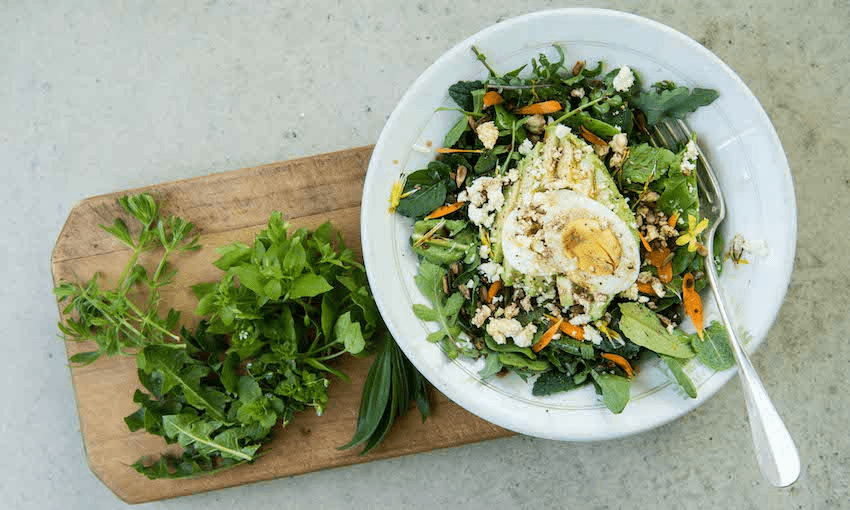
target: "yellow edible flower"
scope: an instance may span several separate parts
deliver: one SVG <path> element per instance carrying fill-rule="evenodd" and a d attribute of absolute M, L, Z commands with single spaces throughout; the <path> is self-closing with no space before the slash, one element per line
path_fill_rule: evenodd
<path fill-rule="evenodd" d="M 706 217 L 698 223 L 695 217 L 689 214 L 688 217 L 688 230 L 675 241 L 678 246 L 688 245 L 688 251 L 692 252 L 696 251 L 700 244 L 697 239 L 700 233 L 702 233 L 707 227 L 709 223 L 708 219 Z"/>

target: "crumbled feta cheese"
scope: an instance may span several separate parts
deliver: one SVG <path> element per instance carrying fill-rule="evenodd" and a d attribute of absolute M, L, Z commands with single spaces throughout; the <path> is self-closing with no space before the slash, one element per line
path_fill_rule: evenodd
<path fill-rule="evenodd" d="M 470 203 L 468 207 L 467 213 L 471 221 L 476 225 L 483 225 L 488 228 L 492 226 L 495 216 L 495 211 L 497 211 L 504 205 L 505 199 L 502 190 L 502 179 L 493 177 L 480 177 L 471 183 L 467 190 L 467 197 Z"/>
<path fill-rule="evenodd" d="M 667 238 L 667 239 L 671 238 L 678 237 L 679 233 L 675 228 L 670 226 L 666 223 L 663 223 L 661 227 L 660 234 L 663 238 Z"/>
<path fill-rule="evenodd" d="M 654 279 L 651 285 L 652 289 L 656 294 L 659 298 L 663 298 L 666 293 L 663 283 L 659 279 Z"/>
<path fill-rule="evenodd" d="M 487 262 L 479 265 L 478 270 L 488 281 L 493 282 L 500 280 L 503 272 L 502 266 L 494 262 Z"/>
<path fill-rule="evenodd" d="M 620 92 L 624 92 L 628 90 L 634 83 L 635 77 L 631 69 L 627 66 L 622 66 L 612 82 L 616 91 Z"/>
<path fill-rule="evenodd" d="M 581 314 L 569 319 L 569 323 L 576 326 L 589 324 L 591 321 L 590 316 L 586 314 Z"/>
<path fill-rule="evenodd" d="M 558 139 L 564 139 L 567 135 L 571 133 L 571 129 L 569 127 L 562 124 L 559 124 L 555 127 L 554 134 Z"/>
<path fill-rule="evenodd" d="M 468 201 L 468 194 L 466 190 L 464 190 L 457 194 L 457 201 L 460 202 L 464 202 Z"/>
<path fill-rule="evenodd" d="M 532 323 L 530 323 L 523 328 L 521 332 L 513 337 L 514 343 L 516 345 L 519 347 L 529 347 L 532 345 L 535 333 L 537 332 L 537 326 Z"/>
<path fill-rule="evenodd" d="M 530 295 L 526 295 L 520 302 L 520 306 L 524 311 L 528 312 L 532 310 L 531 300 L 531 296 Z"/>
<path fill-rule="evenodd" d="M 684 159 L 691 161 L 695 161 L 698 156 L 698 151 L 696 146 L 693 140 L 689 140 L 686 146 L 685 154 L 684 155 Z"/>
<path fill-rule="evenodd" d="M 519 179 L 519 170 L 515 167 L 510 169 L 506 175 L 503 179 L 503 184 L 507 184 L 515 182 Z"/>
<path fill-rule="evenodd" d="M 467 288 L 471 289 L 475 286 L 475 282 L 474 279 L 470 278 L 465 285 L 466 285 Z"/>
<path fill-rule="evenodd" d="M 508 337 L 513 337 L 520 334 L 522 332 L 523 328 L 522 324 L 515 319 L 497 318 L 499 319 L 490 319 L 487 324 L 486 329 L 487 333 L 492 337 L 497 344 L 505 344 Z"/>
<path fill-rule="evenodd" d="M 482 245 L 479 249 L 479 254 L 482 260 L 483 259 L 488 259 L 490 255 L 490 248 L 486 245 Z"/>
<path fill-rule="evenodd" d="M 598 157 L 602 158 L 606 156 L 609 152 L 610 148 L 609 146 L 595 145 L 594 144 L 594 149 Z"/>
<path fill-rule="evenodd" d="M 628 145 L 628 141 L 626 133 L 618 133 L 612 137 L 612 139 L 609 143 L 609 145 L 614 152 L 619 154 L 623 154 Z"/>
<path fill-rule="evenodd" d="M 471 320 L 471 324 L 479 328 L 483 326 L 484 322 L 491 316 L 492 310 L 487 306 L 481 306 L 476 310 L 475 314 Z"/>
<path fill-rule="evenodd" d="M 499 131 L 494 122 L 495 121 L 489 121 L 483 123 L 476 127 L 476 133 L 486 149 L 492 149 L 495 145 L 499 135 Z"/>
<path fill-rule="evenodd" d="M 585 95 L 585 89 L 583 88 L 576 88 L 572 90 L 571 90 L 570 94 L 572 97 L 582 99 Z"/>
<path fill-rule="evenodd" d="M 641 303 L 645 303 L 649 302 L 650 298 L 647 296 L 642 295 L 638 297 L 637 302 Z"/>
<path fill-rule="evenodd" d="M 519 314 L 519 308 L 516 303 L 511 303 L 503 309 L 504 317 L 509 319 L 514 318 Z"/>
<path fill-rule="evenodd" d="M 526 138 L 518 148 L 518 152 L 522 155 L 526 155 L 530 153 L 533 149 L 533 145 L 531 141 L 527 138 Z"/>
<path fill-rule="evenodd" d="M 584 334 L 584 338 L 586 341 L 590 341 L 595 345 L 600 345 L 602 341 L 602 337 L 600 333 L 594 327 L 587 325 L 583 327 Z"/>

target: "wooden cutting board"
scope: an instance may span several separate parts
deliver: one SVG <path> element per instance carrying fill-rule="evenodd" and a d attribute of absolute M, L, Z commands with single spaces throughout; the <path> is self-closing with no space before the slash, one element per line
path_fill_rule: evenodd
<path fill-rule="evenodd" d="M 142 191 L 153 192 L 162 201 L 164 213 L 177 215 L 195 223 L 201 235 L 201 251 L 179 254 L 169 259 L 178 271 L 174 284 L 163 289 L 161 311 L 173 307 L 181 311 L 184 324 L 195 325 L 193 311 L 197 302 L 189 289 L 192 284 L 220 279 L 221 272 L 211 264 L 218 256 L 214 248 L 236 241 L 250 243 L 256 233 L 263 229 L 272 211 L 278 210 L 296 227 L 315 227 L 329 220 L 341 232 L 346 243 L 360 255 L 360 203 L 363 181 L 373 147 L 364 147 L 84 199 L 73 208 L 58 238 L 51 258 L 54 282 L 77 277 L 86 281 L 99 271 L 103 283 L 112 286 L 129 258 L 129 250 L 100 228 L 97 224 L 111 224 L 115 217 L 124 215 L 115 198 Z M 309 411 L 301 413 L 285 428 L 276 428 L 268 453 L 252 464 L 196 479 L 151 481 L 129 466 L 143 456 L 156 457 L 167 448 L 162 438 L 139 431 L 131 434 L 122 419 L 137 409 L 131 398 L 139 385 L 133 356 L 99 360 L 88 366 L 70 368 L 79 412 L 82 437 L 90 467 L 97 477 L 126 503 L 147 502 L 338 467 L 513 435 L 467 412 L 436 391 L 432 391 L 432 416 L 423 424 L 415 408 L 397 423 L 383 444 L 364 457 L 355 450 L 341 451 L 336 448 L 349 440 L 354 432 L 361 390 L 372 359 L 347 358 L 339 368 L 351 377 L 351 384 L 335 380 L 330 389 L 330 403 L 323 417 Z M 70 342 L 66 344 L 68 356 L 92 349 L 92 345 Z"/>

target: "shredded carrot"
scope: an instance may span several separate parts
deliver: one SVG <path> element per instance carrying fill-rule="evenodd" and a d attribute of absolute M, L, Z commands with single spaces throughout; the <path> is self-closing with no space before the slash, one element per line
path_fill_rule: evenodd
<path fill-rule="evenodd" d="M 663 283 L 668 283 L 672 281 L 673 275 L 672 265 L 672 261 L 670 261 L 658 268 L 658 276 L 659 280 Z"/>
<path fill-rule="evenodd" d="M 460 209 L 466 202 L 459 201 L 449 205 L 445 205 L 438 208 L 434 211 L 425 217 L 426 220 L 438 218 L 445 216 L 454 212 Z"/>
<path fill-rule="evenodd" d="M 648 252 L 652 252 L 652 248 L 650 246 L 648 242 L 643 235 L 639 232 L 638 233 L 638 234 L 642 243 L 644 247 Z"/>
<path fill-rule="evenodd" d="M 502 280 L 497 280 L 491 284 L 488 290 L 487 297 L 487 302 L 492 303 L 496 295 L 500 290 L 502 286 Z"/>
<path fill-rule="evenodd" d="M 498 92 L 494 91 L 488 91 L 483 97 L 483 105 L 486 107 L 493 106 L 499 104 L 503 102 L 503 98 Z"/>
<path fill-rule="evenodd" d="M 659 268 L 666 264 L 668 262 L 668 258 L 671 253 L 670 248 L 663 247 L 658 250 L 652 251 L 648 254 L 647 258 L 654 267 Z"/>
<path fill-rule="evenodd" d="M 479 154 L 485 152 L 482 150 L 459 149 L 445 148 L 439 148 L 435 151 L 442 154 L 457 153 L 477 153 Z"/>
<path fill-rule="evenodd" d="M 637 285 L 639 292 L 646 294 L 655 295 L 655 292 L 650 284 L 638 282 Z"/>
<path fill-rule="evenodd" d="M 559 318 L 557 322 L 553 325 L 541 336 L 540 340 L 531 347 L 533 352 L 538 352 L 547 346 L 556 332 L 559 331 L 560 327 L 563 322 L 563 318 Z"/>
<path fill-rule="evenodd" d="M 694 276 L 690 273 L 686 273 L 683 278 L 683 302 L 687 313 L 692 321 L 700 339 L 703 339 L 703 308 L 700 296 L 695 289 L 694 282 Z"/>
<path fill-rule="evenodd" d="M 524 115 L 530 115 L 539 114 L 543 115 L 553 113 L 562 110 L 562 106 L 558 101 L 552 100 L 532 104 L 516 110 L 516 113 Z"/>
<path fill-rule="evenodd" d="M 624 370 L 629 378 L 633 377 L 634 373 L 632 368 L 628 361 L 623 357 L 619 355 L 611 353 L 602 353 L 601 355 L 602 357 L 611 361 Z"/>
<path fill-rule="evenodd" d="M 545 317 L 554 323 L 561 320 L 560 331 L 565 334 L 580 341 L 584 341 L 584 332 L 583 328 L 574 325 L 560 318 L 552 317 L 554 316 L 545 315 Z"/>
<path fill-rule="evenodd" d="M 583 126 L 579 126 L 579 131 L 583 138 L 588 142 L 594 145 L 602 147 L 607 147 L 608 143 L 603 139 L 591 132 Z"/>
<path fill-rule="evenodd" d="M 560 326 L 560 330 L 567 335 L 581 341 L 585 340 L 584 339 L 584 332 L 583 328 L 574 325 L 567 322 L 562 322 Z"/>
<path fill-rule="evenodd" d="M 672 216 L 669 217 L 668 222 L 668 226 L 676 228 L 675 227 L 675 226 L 679 216 L 679 212 L 675 212 Z"/>

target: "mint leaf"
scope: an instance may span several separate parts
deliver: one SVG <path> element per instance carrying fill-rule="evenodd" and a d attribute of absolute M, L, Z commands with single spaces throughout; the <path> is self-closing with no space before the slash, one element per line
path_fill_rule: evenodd
<path fill-rule="evenodd" d="M 698 358 L 704 365 L 713 370 L 720 371 L 726 370 L 735 366 L 735 359 L 729 342 L 728 333 L 724 325 L 717 321 L 712 321 L 709 327 L 704 329 L 702 341 L 696 334 L 691 336 L 691 344 L 696 351 Z"/>
<path fill-rule="evenodd" d="M 684 118 L 687 113 L 693 112 L 700 107 L 708 105 L 714 101 L 719 95 L 716 91 L 708 89 L 694 88 L 692 93 L 687 87 L 680 86 L 671 90 L 653 91 L 645 91 L 633 99 L 634 105 L 645 113 L 647 125 L 651 126 L 657 123 L 665 117 L 680 119 Z"/>
<path fill-rule="evenodd" d="M 619 303 L 621 314 L 619 325 L 625 336 L 634 343 L 657 353 L 679 358 L 690 358 L 696 354 L 690 345 L 688 336 L 678 330 L 670 332 L 663 326 L 655 313 L 644 305 L 633 302 Z"/>

